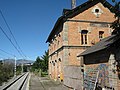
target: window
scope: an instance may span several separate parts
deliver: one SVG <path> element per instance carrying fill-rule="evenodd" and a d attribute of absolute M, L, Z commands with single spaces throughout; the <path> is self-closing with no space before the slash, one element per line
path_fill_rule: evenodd
<path fill-rule="evenodd" d="M 53 60 L 52 62 L 53 66 L 55 66 L 55 62 Z"/>
<path fill-rule="evenodd" d="M 58 42 L 58 48 L 59 46 L 59 40 Z"/>
<path fill-rule="evenodd" d="M 54 51 L 56 48 L 56 44 L 54 44 Z"/>
<path fill-rule="evenodd" d="M 88 31 L 86 30 L 82 30 L 81 33 L 81 44 L 87 44 L 88 43 L 87 36 Z"/>
<path fill-rule="evenodd" d="M 99 9 L 95 9 L 95 13 L 99 13 Z"/>
<path fill-rule="evenodd" d="M 60 32 L 58 36 L 61 37 Z"/>
<path fill-rule="evenodd" d="M 99 39 L 102 39 L 104 36 L 104 31 L 99 31 Z"/>
<path fill-rule="evenodd" d="M 60 63 L 62 61 L 60 57 L 58 60 Z"/>
<path fill-rule="evenodd" d="M 54 61 L 57 62 L 57 60 Z"/>

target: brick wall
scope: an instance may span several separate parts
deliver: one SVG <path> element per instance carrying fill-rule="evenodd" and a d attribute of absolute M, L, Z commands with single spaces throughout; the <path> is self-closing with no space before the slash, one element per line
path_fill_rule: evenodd
<path fill-rule="evenodd" d="M 79 14 L 72 18 L 69 18 L 65 23 L 64 21 L 63 27 L 61 24 L 61 27 L 56 29 L 57 33 L 53 36 L 53 38 L 50 43 L 49 48 L 49 73 L 52 79 L 59 79 L 58 76 L 62 73 L 64 79 L 64 76 L 68 79 L 66 76 L 67 76 L 64 70 L 64 67 L 66 67 L 70 65 L 79 66 L 80 66 L 81 61 L 77 59 L 77 55 L 81 53 L 89 47 L 93 45 L 99 41 L 100 41 L 99 35 L 99 31 L 103 31 L 104 33 L 103 37 L 106 37 L 110 35 L 111 33 L 111 29 L 109 28 L 110 24 L 108 24 L 114 21 L 114 15 L 106 8 L 100 3 L 98 3 L 98 4 Z M 88 31 L 87 36 L 87 44 L 82 44 L 81 41 L 81 32 L 82 30 L 86 30 Z M 100 8 L 100 10 L 102 10 L 98 18 L 92 10 L 96 8 Z M 59 58 L 61 59 L 61 63 L 59 63 Z M 71 82 L 70 82 L 68 83 L 73 83 Z M 69 21 L 72 20 L 74 21 Z"/>
<path fill-rule="evenodd" d="M 89 77 L 96 77 L 97 72 L 95 75 L 94 73 L 99 71 L 98 80 L 99 87 L 100 85 L 103 88 L 107 87 L 110 88 L 112 87 L 113 88 L 116 90 L 119 90 L 120 80 L 118 74 L 119 70 L 118 72 L 117 67 L 115 63 L 117 59 L 117 58 L 114 57 L 116 56 L 120 53 L 117 52 L 117 55 L 115 55 L 111 54 L 110 50 L 106 49 L 108 50 L 104 50 L 88 55 L 84 56 L 84 77 L 85 79 L 89 78 L 90 81 L 90 78 Z M 85 87 L 88 89 L 95 87 L 91 85 L 88 85 L 92 83 L 88 81 L 87 84 L 88 86 Z"/>

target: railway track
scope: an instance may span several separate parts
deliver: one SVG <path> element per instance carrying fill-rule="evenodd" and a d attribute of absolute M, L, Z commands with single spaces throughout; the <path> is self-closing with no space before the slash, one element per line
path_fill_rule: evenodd
<path fill-rule="evenodd" d="M 25 84 L 26 85 L 28 79 L 29 73 L 27 73 L 29 72 L 25 73 L 20 76 L 11 82 L 6 85 L 0 89 L 1 90 L 26 90 L 25 86 L 26 88 Z"/>

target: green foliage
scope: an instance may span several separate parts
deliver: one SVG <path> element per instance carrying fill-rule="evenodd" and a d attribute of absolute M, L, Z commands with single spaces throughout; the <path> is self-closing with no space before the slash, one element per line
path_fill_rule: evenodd
<path fill-rule="evenodd" d="M 28 70 L 27 71 L 27 66 L 24 65 L 23 68 L 23 72 L 27 72 Z"/>
<path fill-rule="evenodd" d="M 0 61 L 0 84 L 1 86 L 3 82 L 7 82 L 7 80 L 14 76 L 14 63 L 3 62 L 2 64 L 2 61 Z M 16 66 L 16 74 L 19 75 L 20 75 L 22 70 L 21 66 Z M 27 66 L 24 66 L 24 72 L 27 71 Z"/>
<path fill-rule="evenodd" d="M 22 70 L 21 66 L 17 66 L 16 69 L 16 75 L 20 75 Z"/>
<path fill-rule="evenodd" d="M 46 72 L 41 72 L 41 77 L 44 77 L 48 75 L 48 73 Z"/>
<path fill-rule="evenodd" d="M 45 53 L 42 57 L 41 55 L 41 59 L 39 56 L 37 57 L 35 62 L 34 63 L 32 67 L 32 71 L 35 71 L 35 73 L 37 69 L 37 71 L 41 70 L 41 74 L 43 72 L 47 72 L 48 68 L 48 60 L 49 56 L 48 55 L 48 51 L 46 52 L 45 50 Z"/>
<path fill-rule="evenodd" d="M 15 66 L 11 63 L 12 64 L 6 63 L 2 63 L 2 61 L 0 61 L 0 85 L 2 85 L 2 83 L 7 81 L 9 79 L 14 75 L 14 70 L 13 72 L 14 68 L 13 66 Z"/>
<path fill-rule="evenodd" d="M 35 63 L 34 61 L 32 68 L 34 72 L 36 69 L 41 69 L 43 67 L 42 63 L 43 65 L 43 61 L 38 57 L 37 56 Z"/>
<path fill-rule="evenodd" d="M 115 0 L 112 0 L 112 2 L 115 2 Z"/>
<path fill-rule="evenodd" d="M 114 15 L 116 19 L 113 23 L 112 22 L 111 28 L 114 29 L 113 34 L 120 34 L 120 1 L 118 2 L 115 1 L 117 0 L 112 0 L 113 3 L 115 3 L 115 5 L 113 9 L 112 10 L 113 14 L 114 13 L 116 14 Z"/>
<path fill-rule="evenodd" d="M 48 70 L 48 62 L 49 56 L 48 55 L 48 51 L 46 52 L 45 50 L 45 55 L 42 56 L 43 64 L 43 69 L 41 70 L 46 71 Z"/>

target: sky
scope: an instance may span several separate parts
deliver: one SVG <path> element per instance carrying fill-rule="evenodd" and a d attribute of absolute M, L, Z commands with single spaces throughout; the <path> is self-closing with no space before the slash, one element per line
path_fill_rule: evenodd
<path fill-rule="evenodd" d="M 35 60 L 37 56 L 41 56 L 45 53 L 44 52 L 48 50 L 48 45 L 46 42 L 48 36 L 53 28 L 55 23 L 57 20 L 62 14 L 63 9 L 70 9 L 71 7 L 71 0 L 0 0 L 0 9 L 2 12 L 6 20 L 9 25 L 10 29 L 11 30 L 21 49 L 25 55 L 27 59 L 34 60 Z M 15 55 L 17 59 L 19 59 L 23 58 L 12 45 L 8 39 L 6 37 L 0 29 L 0 48 L 8 53 L 12 54 L 12 55 L 7 54 L 1 51 L 0 52 L 0 58 L 3 59 L 10 58 L 14 58 L 13 54 L 14 56 Z M 16 45 L 16 44 L 13 39 L 11 34 L 6 25 L 0 13 L 0 27 L 4 28 L 3 29 L 10 38 L 12 42 Z M 87 1 L 88 0 L 76 0 L 77 4 L 78 5 L 79 5 Z M 110 1 L 112 0 L 107 0 Z"/>

